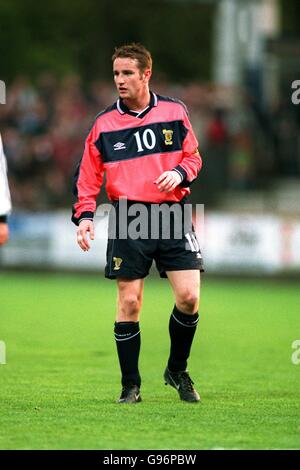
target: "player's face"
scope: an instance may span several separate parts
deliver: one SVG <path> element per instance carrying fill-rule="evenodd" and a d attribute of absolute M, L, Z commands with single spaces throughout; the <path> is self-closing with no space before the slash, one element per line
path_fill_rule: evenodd
<path fill-rule="evenodd" d="M 151 74 L 151 70 L 146 70 L 142 73 L 138 67 L 138 63 L 136 59 L 126 58 L 116 58 L 113 64 L 114 79 L 120 98 L 127 100 L 136 100 L 143 96 L 143 94 L 147 92 L 148 88 L 148 84 Z"/>

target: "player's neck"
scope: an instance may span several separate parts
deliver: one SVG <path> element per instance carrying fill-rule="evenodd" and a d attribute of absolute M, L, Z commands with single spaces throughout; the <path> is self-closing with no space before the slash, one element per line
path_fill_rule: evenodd
<path fill-rule="evenodd" d="M 124 103 L 127 107 L 130 110 L 138 112 L 143 110 L 147 108 L 150 103 L 150 98 L 151 98 L 149 89 L 143 95 L 133 100 L 134 99 L 124 99 Z"/>

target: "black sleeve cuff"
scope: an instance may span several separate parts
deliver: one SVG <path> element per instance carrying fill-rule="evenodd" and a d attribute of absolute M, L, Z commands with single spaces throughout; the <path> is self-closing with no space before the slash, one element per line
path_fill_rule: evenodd
<path fill-rule="evenodd" d="M 80 222 L 84 219 L 93 221 L 94 213 L 89 211 L 83 212 L 81 213 L 79 218 L 75 217 L 75 211 L 73 210 L 72 218 L 71 219 L 74 224 L 78 226 Z"/>
<path fill-rule="evenodd" d="M 191 181 L 189 181 L 186 179 L 184 180 L 183 180 L 181 184 L 178 186 L 183 187 L 190 187 L 195 180 L 195 179 Z"/>
<path fill-rule="evenodd" d="M 0 215 L 0 223 L 7 223 L 7 216 L 5 215 Z"/>
<path fill-rule="evenodd" d="M 181 181 L 185 180 L 187 176 L 187 174 L 185 170 L 179 165 L 178 165 L 172 169 L 172 171 L 176 171 L 181 177 Z"/>

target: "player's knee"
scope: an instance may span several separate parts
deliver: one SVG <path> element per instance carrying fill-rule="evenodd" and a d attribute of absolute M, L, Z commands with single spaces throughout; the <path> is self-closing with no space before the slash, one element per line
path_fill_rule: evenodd
<path fill-rule="evenodd" d="M 187 290 L 183 292 L 177 297 L 177 307 L 182 311 L 185 313 L 192 314 L 197 312 L 198 311 L 199 301 L 199 295 L 193 291 Z"/>
<path fill-rule="evenodd" d="M 122 299 L 121 306 L 122 311 L 128 316 L 132 317 L 136 316 L 139 312 L 140 308 L 140 301 L 138 297 L 134 295 L 127 295 Z"/>

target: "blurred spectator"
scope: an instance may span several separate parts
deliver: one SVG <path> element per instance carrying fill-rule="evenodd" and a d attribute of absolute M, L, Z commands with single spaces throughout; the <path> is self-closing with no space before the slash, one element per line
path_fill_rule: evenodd
<path fill-rule="evenodd" d="M 242 131 L 233 138 L 233 144 L 231 148 L 228 168 L 229 172 L 229 187 L 233 189 L 243 190 L 253 188 L 254 184 L 254 159 L 251 138 L 247 131 Z"/>
<path fill-rule="evenodd" d="M 228 152 L 230 139 L 228 127 L 225 117 L 225 110 L 218 108 L 212 111 L 210 118 L 207 124 L 204 147 L 202 151 L 204 153 L 203 182 L 206 191 L 205 204 L 212 204 L 217 203 L 219 195 L 228 185 Z"/>

